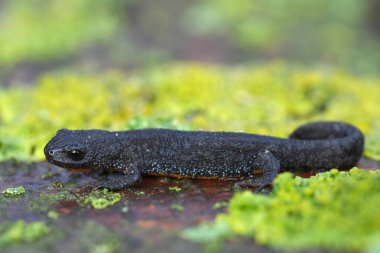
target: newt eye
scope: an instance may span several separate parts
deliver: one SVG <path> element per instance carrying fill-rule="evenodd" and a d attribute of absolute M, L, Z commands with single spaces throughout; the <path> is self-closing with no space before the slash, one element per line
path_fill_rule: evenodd
<path fill-rule="evenodd" d="M 85 153 L 85 149 L 83 145 L 77 144 L 69 144 L 64 147 L 64 150 L 70 159 L 75 160 L 77 161 L 82 159 L 84 157 Z"/>

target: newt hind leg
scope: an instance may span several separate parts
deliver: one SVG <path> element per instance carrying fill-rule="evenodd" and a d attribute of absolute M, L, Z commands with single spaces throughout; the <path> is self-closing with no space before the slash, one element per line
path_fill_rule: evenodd
<path fill-rule="evenodd" d="M 249 178 L 235 184 L 235 186 L 240 187 L 249 187 L 256 188 L 255 192 L 260 192 L 264 188 L 272 183 L 274 179 L 277 175 L 280 169 L 280 163 L 278 159 L 268 150 L 264 150 L 259 152 L 253 162 L 252 169 L 252 174 L 251 178 Z M 259 176 L 257 173 L 257 170 L 261 172 Z"/>

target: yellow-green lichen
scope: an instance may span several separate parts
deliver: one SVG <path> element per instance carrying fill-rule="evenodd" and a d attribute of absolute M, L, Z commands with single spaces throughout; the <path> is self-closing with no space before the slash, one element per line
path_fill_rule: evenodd
<path fill-rule="evenodd" d="M 99 209 L 103 209 L 109 206 L 113 205 L 121 200 L 121 196 L 122 197 L 120 193 L 111 192 L 106 189 L 102 190 L 96 190 L 92 192 L 88 196 L 84 198 L 83 203 L 83 204 L 91 206 L 92 208 Z"/>
<path fill-rule="evenodd" d="M 43 222 L 38 222 L 26 223 L 21 220 L 13 223 L 6 223 L 0 225 L 0 247 L 2 248 L 8 246 L 12 244 L 21 243 L 30 243 L 35 241 L 39 239 L 48 234 L 50 230 L 48 226 Z"/>
<path fill-rule="evenodd" d="M 7 197 L 15 197 L 19 196 L 24 195 L 26 191 L 24 187 L 22 186 L 18 186 L 20 187 L 8 188 L 1 193 L 3 194 Z"/>
<path fill-rule="evenodd" d="M 235 194 L 230 203 L 228 213 L 219 215 L 214 223 L 203 225 L 198 229 L 192 229 L 184 233 L 185 238 L 202 241 L 201 233 L 205 233 L 216 240 L 223 236 L 241 235 L 254 238 L 258 243 L 284 249 L 299 249 L 322 248 L 331 250 L 350 251 L 361 251 L 370 247 L 374 247 L 373 238 L 378 237 L 380 230 L 380 219 L 378 215 L 380 204 L 380 170 L 370 171 L 355 168 L 347 172 L 340 172 L 336 170 L 319 174 L 310 178 L 293 177 L 290 173 L 283 173 L 275 180 L 273 193 L 268 196 L 257 195 L 249 191 Z"/>

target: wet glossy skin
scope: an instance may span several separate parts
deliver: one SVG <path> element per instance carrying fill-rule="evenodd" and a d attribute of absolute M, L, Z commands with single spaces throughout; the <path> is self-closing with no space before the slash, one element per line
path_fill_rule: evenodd
<path fill-rule="evenodd" d="M 289 139 L 278 138 L 244 133 L 218 132 L 182 131 L 163 129 L 151 129 L 116 132 L 112 132 L 100 130 L 60 130 L 46 146 L 44 150 L 47 160 L 56 165 L 66 168 L 77 169 L 91 168 L 102 172 L 106 171 L 111 172 L 106 181 L 98 182 L 97 186 L 115 190 L 123 189 L 131 186 L 138 182 L 145 175 L 156 175 L 180 177 L 220 179 L 231 178 L 239 178 L 243 180 L 239 184 L 243 186 L 263 187 L 271 183 L 280 170 L 301 171 L 309 171 L 324 170 L 332 168 L 350 168 L 360 159 L 363 151 L 364 139 L 362 133 L 356 128 L 348 124 L 336 122 L 316 122 L 302 126 L 292 133 Z"/>

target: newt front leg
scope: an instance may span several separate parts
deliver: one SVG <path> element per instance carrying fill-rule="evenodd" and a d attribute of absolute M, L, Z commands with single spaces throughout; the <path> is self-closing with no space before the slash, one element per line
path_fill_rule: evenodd
<path fill-rule="evenodd" d="M 141 181 L 141 175 L 140 171 L 136 165 L 124 166 L 121 166 L 121 165 L 114 168 L 114 174 L 110 175 L 108 175 L 106 179 L 100 182 L 95 184 L 95 188 L 105 188 L 111 190 L 120 190 L 125 189 L 134 185 Z"/>

